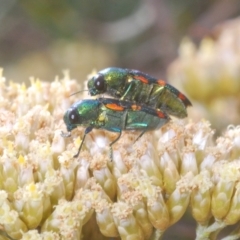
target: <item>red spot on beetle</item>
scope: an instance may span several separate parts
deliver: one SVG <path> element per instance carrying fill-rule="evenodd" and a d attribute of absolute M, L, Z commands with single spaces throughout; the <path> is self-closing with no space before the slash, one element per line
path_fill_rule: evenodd
<path fill-rule="evenodd" d="M 131 106 L 132 110 L 136 111 L 140 111 L 141 110 L 141 106 L 134 104 L 132 105 Z"/>
<path fill-rule="evenodd" d="M 149 82 L 148 79 L 142 76 L 134 76 L 134 79 L 136 79 L 146 84 L 150 83 Z"/>
<path fill-rule="evenodd" d="M 166 114 L 161 111 L 157 111 L 157 116 L 161 118 L 166 118 Z"/>
<path fill-rule="evenodd" d="M 104 105 L 109 109 L 116 111 L 123 111 L 124 109 L 125 108 L 117 104 L 113 103 L 109 103 L 109 104 Z"/>
<path fill-rule="evenodd" d="M 179 92 L 178 97 L 178 98 L 182 100 L 185 106 L 192 106 L 191 102 L 189 101 L 185 95 Z"/>
<path fill-rule="evenodd" d="M 167 83 L 163 80 L 159 79 L 158 81 L 157 79 L 157 83 L 162 86 L 165 86 L 166 84 Z"/>

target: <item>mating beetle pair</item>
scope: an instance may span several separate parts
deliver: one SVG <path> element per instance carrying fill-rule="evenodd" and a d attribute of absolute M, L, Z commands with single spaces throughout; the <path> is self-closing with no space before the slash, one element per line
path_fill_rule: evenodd
<path fill-rule="evenodd" d="M 71 136 L 71 131 L 78 126 L 86 126 L 85 133 L 77 154 L 73 157 L 78 157 L 83 143 L 86 136 L 93 128 L 99 128 L 119 133 L 118 137 L 110 144 L 110 148 L 119 139 L 123 130 L 140 130 L 141 132 L 137 139 L 143 135 L 147 131 L 158 129 L 170 120 L 168 114 L 179 118 L 183 118 L 187 116 L 187 107 L 191 106 L 191 102 L 180 92 L 175 88 L 162 80 L 156 79 L 148 75 L 136 70 L 124 69 L 112 67 L 103 70 L 99 72 L 88 81 L 88 90 L 91 96 L 106 93 L 116 98 L 110 98 L 88 99 L 77 102 L 68 109 L 64 116 L 64 121 L 67 127 L 68 133 L 63 133 L 62 136 L 65 137 Z"/>

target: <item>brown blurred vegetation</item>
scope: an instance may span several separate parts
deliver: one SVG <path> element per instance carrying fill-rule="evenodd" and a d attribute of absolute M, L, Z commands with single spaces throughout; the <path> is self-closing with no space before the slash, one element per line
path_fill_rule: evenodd
<path fill-rule="evenodd" d="M 69 69 L 72 76 L 82 81 L 92 69 L 99 69 L 111 66 L 117 66 L 138 69 L 160 77 L 165 78 L 166 68 L 176 57 L 180 40 L 186 35 L 198 42 L 203 36 L 212 35 L 213 26 L 227 19 L 238 16 L 240 12 L 240 2 L 236 0 L 210 0 L 206 1 L 188 0 L 150 0 L 146 1 L 136 0 L 90 0 L 86 1 L 72 0 L 67 1 L 63 0 L 54 1 L 44 0 L 1 0 L 0 5 L 0 66 L 4 67 L 6 76 L 11 79 L 28 82 L 28 77 L 32 75 L 45 80 L 52 80 L 55 75 L 60 75 L 63 69 Z"/>

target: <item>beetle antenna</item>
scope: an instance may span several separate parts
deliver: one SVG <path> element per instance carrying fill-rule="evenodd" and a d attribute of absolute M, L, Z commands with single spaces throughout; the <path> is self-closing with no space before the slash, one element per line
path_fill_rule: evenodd
<path fill-rule="evenodd" d="M 74 93 L 73 93 L 70 95 L 68 96 L 72 96 L 85 91 L 89 91 L 87 90 L 82 90 L 78 91 Z"/>

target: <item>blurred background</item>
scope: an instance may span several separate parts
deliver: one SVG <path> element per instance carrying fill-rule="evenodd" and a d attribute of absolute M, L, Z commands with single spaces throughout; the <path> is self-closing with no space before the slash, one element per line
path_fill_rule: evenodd
<path fill-rule="evenodd" d="M 210 0 L 206 1 L 194 0 L 150 0 L 146 1 L 140 0 L 90 0 L 86 1 L 72 0 L 67 1 L 63 0 L 56 1 L 52 0 L 0 0 L 0 66 L 4 68 L 5 74 L 8 78 L 26 82 L 31 74 L 43 80 L 51 80 L 64 69 L 69 69 L 72 77 L 82 80 L 94 69 L 98 70 L 110 66 L 115 66 L 138 69 L 153 75 L 166 79 L 167 68 L 178 56 L 179 45 L 184 36 L 189 36 L 197 45 L 202 38 L 208 36 L 216 38 L 218 34 L 215 27 L 228 19 L 237 17 L 240 12 L 240 2 L 236 0 Z"/>
<path fill-rule="evenodd" d="M 112 66 L 137 69 L 159 78 L 163 78 L 178 88 L 192 100 L 193 107 L 189 108 L 189 116 L 194 120 L 205 118 L 210 121 L 216 133 L 220 133 L 230 124 L 239 124 L 240 114 L 240 17 L 240 0 L 210 0 L 206 1 L 198 0 L 87 0 L 57 0 L 0 0 L 0 67 L 4 69 L 4 74 L 8 79 L 29 84 L 29 77 L 33 76 L 45 81 L 53 81 L 56 75 L 61 77 L 63 69 L 69 69 L 71 77 L 82 83 L 93 69 L 98 70 Z M 187 213 L 183 220 L 169 229 L 164 239 L 186 239 L 194 239 L 195 229 L 195 223 Z"/>

